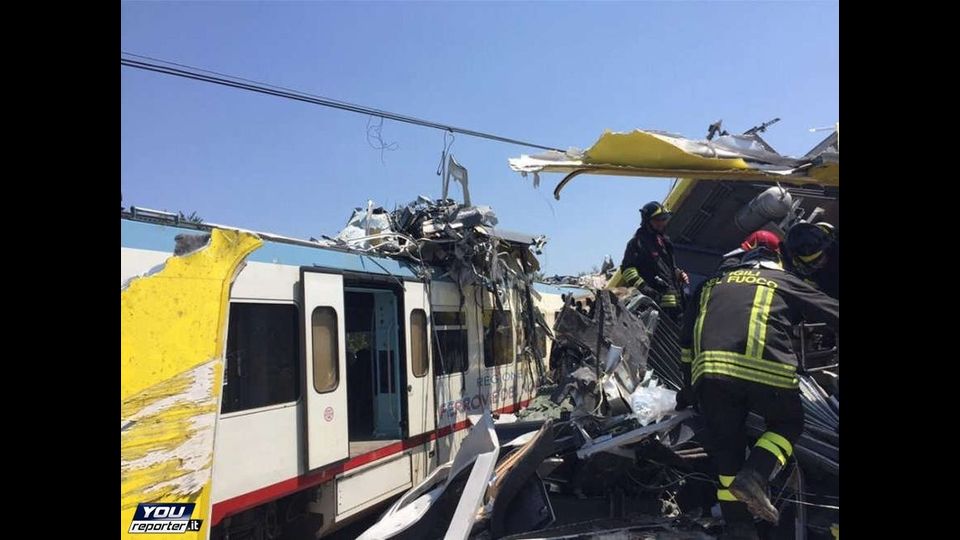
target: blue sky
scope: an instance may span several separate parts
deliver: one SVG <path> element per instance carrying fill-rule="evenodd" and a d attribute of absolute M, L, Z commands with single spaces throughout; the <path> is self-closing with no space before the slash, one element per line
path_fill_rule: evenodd
<path fill-rule="evenodd" d="M 839 3 L 821 2 L 125 2 L 121 4 L 121 51 L 150 56 L 451 125 L 561 148 L 590 146 L 605 130 L 660 129 L 702 139 L 710 123 L 723 118 L 725 128 L 736 133 L 777 116 L 783 119 L 763 135 L 781 154 L 802 155 L 828 134 L 807 130 L 839 121 Z M 382 153 L 368 144 L 366 116 L 121 66 L 121 186 L 125 205 L 198 213 L 207 221 L 301 237 L 337 234 L 354 208 L 370 199 L 390 209 L 422 194 L 438 198 L 441 184 L 436 172 L 443 145 L 443 132 L 385 120 L 381 137 L 397 149 Z M 507 159 L 540 150 L 457 135 L 450 152 L 469 170 L 472 201 L 492 206 L 504 228 L 549 236 L 541 261 L 547 273 L 573 274 L 599 264 L 607 253 L 619 264 L 625 243 L 639 223 L 638 209 L 649 200 L 663 200 L 673 180 L 582 176 L 566 187 L 559 202 L 550 193 L 562 175 L 544 174 L 539 188 L 509 169 Z"/>

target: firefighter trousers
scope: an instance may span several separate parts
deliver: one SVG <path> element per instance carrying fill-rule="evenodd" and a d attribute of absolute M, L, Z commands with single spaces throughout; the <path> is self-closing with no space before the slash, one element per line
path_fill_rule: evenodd
<path fill-rule="evenodd" d="M 698 382 L 696 390 L 700 413 L 704 419 L 707 430 L 707 450 L 717 465 L 719 477 L 718 499 L 726 522 L 753 520 L 745 504 L 737 501 L 727 488 L 742 468 L 751 468 L 767 480 L 784 465 L 793 452 L 793 444 L 802 433 L 804 413 L 798 389 L 783 389 L 738 379 L 705 377 Z M 748 443 L 746 420 L 750 411 L 763 417 L 767 431 L 761 435 L 747 457 L 744 453 Z"/>

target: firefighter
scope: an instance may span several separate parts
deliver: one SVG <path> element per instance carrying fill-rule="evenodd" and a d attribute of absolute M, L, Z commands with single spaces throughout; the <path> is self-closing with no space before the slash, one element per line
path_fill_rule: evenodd
<path fill-rule="evenodd" d="M 689 284 L 689 278 L 685 272 L 676 266 L 672 242 L 663 234 L 671 214 L 660 202 L 652 201 L 643 206 L 641 210 L 641 225 L 627 244 L 620 268 L 620 279 L 616 281 L 618 285 L 636 287 L 644 294 L 653 298 L 674 321 L 678 322 L 683 311 L 683 286 Z"/>
<path fill-rule="evenodd" d="M 767 483 L 793 453 L 793 445 L 803 430 L 803 410 L 798 388 L 797 361 L 789 329 L 802 321 L 823 322 L 835 330 L 839 327 L 839 303 L 784 269 L 777 253 L 760 245 L 740 256 L 726 259 L 713 277 L 702 283 L 690 301 L 683 320 L 681 347 L 685 385 L 677 397 L 678 411 L 695 403 L 707 426 L 709 450 L 718 468 L 719 478 L 718 498 L 727 527 L 727 538 L 757 538 L 751 515 L 776 523 L 780 517 L 766 495 Z M 745 420 L 751 410 L 764 418 L 767 431 L 761 435 L 745 461 L 744 454 L 747 438 Z"/>

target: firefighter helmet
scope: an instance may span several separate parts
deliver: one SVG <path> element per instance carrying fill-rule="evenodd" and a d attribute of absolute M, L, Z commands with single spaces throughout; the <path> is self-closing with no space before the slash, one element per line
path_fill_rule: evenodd
<path fill-rule="evenodd" d="M 786 248 L 789 253 L 793 267 L 802 274 L 809 274 L 821 267 L 826 261 L 824 251 L 829 247 L 833 240 L 832 234 L 824 227 L 809 223 L 799 223 L 791 228 L 787 234 L 786 241 Z"/>
<path fill-rule="evenodd" d="M 642 207 L 640 211 L 643 224 L 646 223 L 653 219 L 659 219 L 668 218 L 673 214 L 667 210 L 667 208 L 660 203 L 655 201 L 651 201 Z"/>
<path fill-rule="evenodd" d="M 745 238 L 740 247 L 745 251 L 748 251 L 762 247 L 776 253 L 780 253 L 780 248 L 781 240 L 775 233 L 765 230 L 759 230 L 752 233 Z"/>

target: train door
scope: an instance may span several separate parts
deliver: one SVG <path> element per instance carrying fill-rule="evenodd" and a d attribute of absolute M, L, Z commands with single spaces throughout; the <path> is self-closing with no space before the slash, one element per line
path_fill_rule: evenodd
<path fill-rule="evenodd" d="M 301 270 L 301 292 L 304 304 L 305 372 L 304 392 L 305 396 L 306 455 L 307 469 L 312 470 L 349 457 L 347 386 L 341 378 L 346 372 L 345 318 L 343 276 L 319 271 L 304 266 Z"/>

